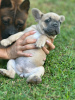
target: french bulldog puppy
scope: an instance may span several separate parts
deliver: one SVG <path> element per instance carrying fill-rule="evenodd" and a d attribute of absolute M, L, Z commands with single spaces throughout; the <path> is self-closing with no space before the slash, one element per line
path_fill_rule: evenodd
<path fill-rule="evenodd" d="M 58 14 L 51 12 L 45 14 L 40 11 L 39 9 L 33 8 L 32 11 L 32 13 L 35 19 L 38 23 L 37 25 L 33 25 L 24 30 L 24 31 L 17 33 L 16 34 L 11 36 L 6 39 L 2 40 L 1 43 L 3 46 L 7 46 L 11 44 L 11 43 L 15 41 L 19 38 L 24 34 L 29 31 L 33 30 L 37 32 L 33 35 L 27 37 L 27 39 L 37 39 L 37 42 L 34 44 L 31 45 L 36 45 L 37 49 L 27 50 L 23 52 L 28 53 L 30 53 L 34 56 L 30 57 L 21 57 L 14 59 L 10 59 L 7 64 L 7 70 L 5 69 L 0 69 L 0 73 L 3 75 L 7 76 L 11 78 L 15 78 L 15 73 L 16 73 L 21 77 L 25 77 L 27 78 L 27 82 L 32 83 L 39 83 L 43 80 L 41 78 L 44 74 L 45 70 L 43 66 L 44 62 L 43 59 L 46 58 L 46 54 L 45 53 L 42 49 L 43 45 L 44 46 L 48 47 L 45 44 L 47 40 L 51 41 L 51 38 L 55 39 L 55 38 L 60 32 L 60 25 L 65 19 L 65 17 L 61 15 L 60 17 Z"/>

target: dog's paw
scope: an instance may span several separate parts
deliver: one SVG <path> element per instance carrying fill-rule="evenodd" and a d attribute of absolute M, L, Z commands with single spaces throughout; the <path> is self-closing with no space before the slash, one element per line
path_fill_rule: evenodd
<path fill-rule="evenodd" d="M 26 80 L 28 81 L 26 82 L 36 84 L 43 82 L 42 81 L 41 77 L 35 76 L 31 78 L 30 77 Z"/>
<path fill-rule="evenodd" d="M 4 39 L 1 41 L 1 45 L 6 47 L 7 46 L 11 44 L 11 42 L 9 41 L 10 40 Z"/>
<path fill-rule="evenodd" d="M 38 48 L 40 48 L 44 47 L 45 43 L 45 41 L 43 40 L 39 41 L 41 40 L 37 40 L 36 44 L 34 45 Z"/>
<path fill-rule="evenodd" d="M 15 78 L 15 71 L 12 70 L 0 69 L 0 74 L 7 77 L 11 78 Z"/>

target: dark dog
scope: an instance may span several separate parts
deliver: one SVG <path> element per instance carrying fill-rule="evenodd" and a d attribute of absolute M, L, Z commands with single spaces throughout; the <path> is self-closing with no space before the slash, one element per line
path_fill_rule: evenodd
<path fill-rule="evenodd" d="M 0 30 L 2 39 L 8 38 L 9 36 L 14 34 L 25 29 L 26 25 L 26 21 L 28 16 L 28 12 L 30 7 L 30 3 L 29 0 L 2 0 L 0 9 L 1 13 L 0 20 Z"/>

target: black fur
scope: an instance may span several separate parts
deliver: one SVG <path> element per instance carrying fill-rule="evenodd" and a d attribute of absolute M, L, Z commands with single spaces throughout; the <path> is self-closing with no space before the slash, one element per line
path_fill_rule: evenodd
<path fill-rule="evenodd" d="M 12 7 L 11 0 L 2 0 L 1 4 L 1 8 L 11 8 Z"/>

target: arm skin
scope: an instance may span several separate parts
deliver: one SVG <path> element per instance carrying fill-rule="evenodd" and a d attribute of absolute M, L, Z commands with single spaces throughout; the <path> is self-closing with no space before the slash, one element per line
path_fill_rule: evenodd
<path fill-rule="evenodd" d="M 7 54 L 6 49 L 2 48 L 4 49 L 0 49 L 0 58 L 3 59 L 9 59 Z"/>

